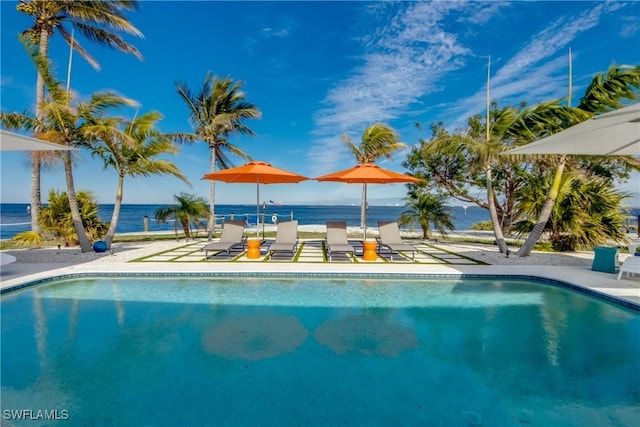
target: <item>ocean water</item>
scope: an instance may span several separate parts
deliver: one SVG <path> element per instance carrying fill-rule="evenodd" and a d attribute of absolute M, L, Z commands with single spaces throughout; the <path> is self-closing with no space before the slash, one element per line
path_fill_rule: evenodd
<path fill-rule="evenodd" d="M 345 220 L 348 226 L 358 226 L 360 222 L 360 207 L 347 205 L 285 205 L 279 206 L 269 205 L 265 211 L 265 218 L 267 223 L 271 223 L 274 215 L 280 220 L 292 218 L 298 220 L 300 225 L 322 224 L 330 220 Z M 117 231 L 120 233 L 144 231 L 144 216 L 148 217 L 149 231 L 172 231 L 174 227 L 174 221 L 162 224 L 154 219 L 154 214 L 157 209 L 168 205 L 145 205 L 125 204 L 121 208 Z M 11 204 L 1 203 L 0 208 L 0 239 L 9 239 L 18 233 L 30 230 L 30 217 L 27 204 Z M 454 225 L 456 230 L 464 230 L 468 229 L 477 222 L 489 219 L 488 211 L 471 205 L 466 211 L 463 207 L 452 207 L 451 211 Z M 235 218 L 247 218 L 250 224 L 256 224 L 256 210 L 255 205 L 216 205 L 216 214 L 219 223 L 224 218 L 229 219 L 233 213 Z M 377 227 L 377 220 L 396 220 L 404 209 L 402 206 L 373 206 L 369 206 L 367 223 L 368 227 Z M 102 221 L 109 222 L 113 211 L 113 205 L 107 204 L 99 206 L 99 215 Z"/>

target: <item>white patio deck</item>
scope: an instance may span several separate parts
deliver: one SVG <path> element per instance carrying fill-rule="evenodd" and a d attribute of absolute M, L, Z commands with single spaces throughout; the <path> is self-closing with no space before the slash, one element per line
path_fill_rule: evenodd
<path fill-rule="evenodd" d="M 358 259 L 354 262 L 323 262 L 322 245 L 305 243 L 297 256 L 297 262 L 265 261 L 263 256 L 256 260 L 248 260 L 245 253 L 238 253 L 232 262 L 224 260 L 204 261 L 204 254 L 198 250 L 202 243 L 194 242 L 190 244 L 182 244 L 170 250 L 146 255 L 137 262 L 117 262 L 113 259 L 101 258 L 88 262 L 54 264 L 16 263 L 4 266 L 1 272 L 0 289 L 6 289 L 42 279 L 71 274 L 96 273 L 165 273 L 170 274 L 245 273 L 304 273 L 413 274 L 436 275 L 515 275 L 532 276 L 565 282 L 572 285 L 640 305 L 640 278 L 626 275 L 620 280 L 616 280 L 616 274 L 604 273 L 591 271 L 588 258 L 580 266 L 539 265 L 527 265 L 527 260 L 523 259 L 520 265 L 480 265 L 469 259 L 468 255 L 457 256 L 451 247 L 424 243 L 418 245 L 420 256 L 416 255 L 417 261 L 390 262 L 384 257 L 379 257 L 376 261 L 368 262 Z M 483 259 L 477 255 L 474 259 Z"/>

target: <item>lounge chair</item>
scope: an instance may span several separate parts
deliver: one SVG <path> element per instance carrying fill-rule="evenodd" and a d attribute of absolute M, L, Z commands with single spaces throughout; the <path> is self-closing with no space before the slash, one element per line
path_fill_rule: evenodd
<path fill-rule="evenodd" d="M 386 248 L 389 250 L 391 257 L 391 261 L 393 261 L 393 254 L 403 252 L 411 252 L 413 260 L 415 256 L 415 249 L 411 244 L 404 243 L 400 235 L 398 223 L 394 221 L 378 221 L 379 235 L 376 239 L 378 243 L 378 254 L 380 254 L 382 248 Z"/>
<path fill-rule="evenodd" d="M 297 230 L 298 221 L 296 220 L 280 222 L 277 225 L 276 241 L 269 246 L 270 261 L 272 259 L 274 254 L 280 252 L 291 253 L 291 259 L 293 259 L 297 250 L 298 241 Z"/>
<path fill-rule="evenodd" d="M 623 273 L 634 274 L 640 274 L 640 256 L 633 256 L 633 253 L 632 256 L 627 257 L 620 267 L 617 277 L 617 281 L 621 279 Z"/>
<path fill-rule="evenodd" d="M 226 251 L 228 258 L 230 258 L 232 249 L 238 247 L 242 247 L 243 252 L 245 248 L 246 238 L 243 236 L 245 220 L 227 220 L 224 224 L 221 236 L 219 241 L 209 243 L 200 250 L 205 252 L 205 258 L 207 258 L 210 251 L 215 251 L 221 253 Z"/>
<path fill-rule="evenodd" d="M 342 253 L 346 254 L 351 253 L 352 257 L 348 258 L 353 262 L 353 254 L 355 251 L 354 247 L 348 243 L 347 227 L 345 221 L 326 221 L 326 248 L 329 261 L 332 261 L 332 255 L 335 253 Z"/>

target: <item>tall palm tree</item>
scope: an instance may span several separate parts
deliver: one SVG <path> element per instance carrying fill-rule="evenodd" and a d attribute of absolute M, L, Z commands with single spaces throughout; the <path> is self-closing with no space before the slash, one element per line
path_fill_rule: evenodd
<path fill-rule="evenodd" d="M 45 102 L 41 105 L 43 120 L 39 126 L 43 130 L 39 134 L 43 139 L 69 146 L 85 146 L 93 144 L 100 138 L 104 138 L 108 136 L 124 138 L 128 137 L 117 126 L 118 120 L 108 119 L 103 114 L 110 109 L 136 105 L 134 101 L 122 97 L 116 94 L 105 92 L 93 94 L 88 101 L 74 104 L 70 93 L 64 90 L 60 82 L 54 79 L 50 72 L 49 62 L 32 49 L 31 53 L 48 90 L 48 96 Z M 78 239 L 82 252 L 88 252 L 93 249 L 84 229 L 77 200 L 73 175 L 72 153 L 65 150 L 62 154 L 70 208 Z"/>
<path fill-rule="evenodd" d="M 549 110 L 542 109 L 541 114 L 533 119 L 531 124 L 522 128 L 544 127 L 554 133 L 588 119 L 594 115 L 617 109 L 623 106 L 622 100 L 638 100 L 638 89 L 640 89 L 640 66 L 633 67 L 612 65 L 605 74 L 599 73 L 593 78 L 577 108 L 572 108 L 568 106 L 564 109 L 556 107 Z M 518 252 L 517 256 L 524 257 L 529 256 L 533 248 L 544 232 L 559 193 L 563 174 L 568 158 L 564 154 L 557 157 L 553 180 L 535 226 Z M 638 162 L 630 158 L 620 158 L 632 168 L 638 169 Z M 546 135 L 534 132 L 538 137 Z"/>
<path fill-rule="evenodd" d="M 93 155 L 102 159 L 105 168 L 110 167 L 114 169 L 118 176 L 118 181 L 112 218 L 105 239 L 108 248 L 110 248 L 116 231 L 123 195 L 124 180 L 127 175 L 133 177 L 166 174 L 174 176 L 189 184 L 188 179 L 173 162 L 165 159 L 157 159 L 158 156 L 178 153 L 178 147 L 166 136 L 160 133 L 154 126 L 162 117 L 161 113 L 151 112 L 127 122 L 122 123 L 125 138 L 120 134 L 107 133 L 101 140 L 89 146 Z M 111 126 L 106 126 L 107 131 L 111 131 Z"/>
<path fill-rule="evenodd" d="M 445 204 L 445 197 L 442 195 L 437 195 L 426 192 L 412 193 L 406 200 L 405 207 L 408 209 L 401 213 L 398 221 L 400 225 L 407 225 L 416 222 L 419 224 L 423 232 L 423 239 L 429 239 L 429 233 L 431 230 L 431 223 L 442 235 L 446 235 L 446 229 L 453 230 L 454 228 L 449 208 Z"/>
<path fill-rule="evenodd" d="M 382 157 L 392 159 L 392 154 L 397 151 L 408 147 L 405 144 L 399 141 L 399 136 L 396 131 L 389 126 L 383 123 L 377 122 L 365 129 L 361 138 L 360 144 L 356 145 L 345 133 L 342 138 L 347 145 L 358 163 L 362 164 L 367 163 L 373 163 L 378 159 Z M 362 190 L 361 205 L 361 228 L 365 227 L 366 194 L 367 188 L 365 183 Z"/>
<path fill-rule="evenodd" d="M 207 206 L 207 202 L 205 198 L 196 196 L 192 194 L 182 193 L 179 195 L 174 195 L 177 205 L 160 208 L 155 211 L 155 219 L 164 223 L 171 219 L 175 220 L 174 230 L 177 236 L 177 225 L 181 225 L 186 238 L 191 238 L 191 232 L 190 223 L 194 223 L 199 226 L 201 225 L 200 218 L 207 217 L 210 213 Z"/>
<path fill-rule="evenodd" d="M 20 0 L 17 11 L 33 17 L 33 25 L 24 31 L 22 35 L 30 37 L 33 43 L 39 46 L 40 57 L 48 58 L 49 50 L 49 38 L 56 33 L 60 34 L 64 40 L 96 69 L 99 69 L 99 64 L 80 44 L 73 34 L 74 29 L 90 41 L 134 55 L 139 58 L 143 58 L 138 50 L 132 45 L 124 41 L 118 33 L 126 33 L 141 37 L 142 33 L 128 21 L 124 13 L 137 9 L 138 2 L 134 0 L 103 0 L 81 1 L 55 0 Z M 33 231 L 39 232 L 38 215 L 41 205 L 41 195 L 40 178 L 41 166 L 40 162 L 41 152 L 33 152 L 31 156 L 31 225 Z M 42 122 L 42 110 L 41 106 L 44 100 L 45 83 L 42 76 L 38 71 L 36 94 L 36 118 Z"/>
<path fill-rule="evenodd" d="M 250 159 L 249 155 L 238 147 L 228 142 L 230 137 L 236 134 L 255 136 L 254 132 L 244 123 L 247 119 L 260 118 L 261 114 L 258 108 L 253 104 L 247 101 L 240 82 L 236 82 L 229 78 L 220 79 L 207 72 L 203 85 L 197 93 L 193 93 L 185 83 L 176 83 L 178 93 L 187 105 L 191 124 L 194 128 L 194 133 L 177 135 L 180 139 L 193 142 L 202 139 L 208 146 L 210 150 L 211 173 L 215 171 L 217 167 L 224 169 L 232 166 L 229 154 L 233 155 L 245 160 Z M 215 228 L 215 181 L 210 181 L 208 232 L 210 238 Z"/>

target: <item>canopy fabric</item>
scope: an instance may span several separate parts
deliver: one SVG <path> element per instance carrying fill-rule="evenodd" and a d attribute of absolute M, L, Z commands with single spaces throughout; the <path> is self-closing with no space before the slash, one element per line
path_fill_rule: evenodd
<path fill-rule="evenodd" d="M 66 150 L 73 150 L 73 148 L 45 141 L 39 139 L 18 134 L 10 132 L 4 130 L 0 130 L 0 151 L 43 151 Z"/>
<path fill-rule="evenodd" d="M 351 168 L 321 176 L 313 179 L 320 181 L 350 183 L 373 184 L 402 183 L 418 182 L 419 179 L 405 174 L 401 174 L 381 167 L 372 163 L 363 163 L 355 166 Z"/>
<path fill-rule="evenodd" d="M 13 256 L 9 254 L 2 252 L 0 252 L 0 265 L 6 265 L 14 262 L 17 260 L 16 257 Z"/>
<path fill-rule="evenodd" d="M 251 183 L 266 184 L 289 183 L 296 183 L 310 179 L 307 177 L 271 166 L 269 163 L 256 161 L 253 161 L 241 166 L 217 171 L 205 174 L 202 179 L 221 181 L 231 183 Z"/>
<path fill-rule="evenodd" d="M 640 155 L 640 103 L 594 117 L 558 133 L 518 148 L 501 153 L 506 155 L 517 154 L 564 154 L 587 155 Z"/>
<path fill-rule="evenodd" d="M 301 175 L 271 166 L 269 163 L 256 161 L 252 161 L 241 166 L 217 171 L 205 174 L 201 179 L 220 181 L 230 183 L 256 183 L 256 235 L 258 235 L 258 219 L 260 214 L 259 209 L 260 205 L 259 184 L 297 183 L 310 179 Z"/>

